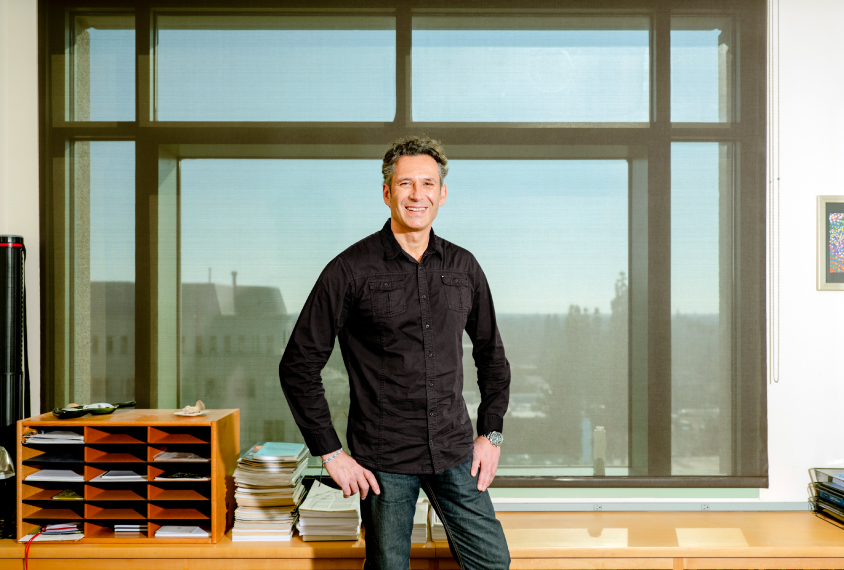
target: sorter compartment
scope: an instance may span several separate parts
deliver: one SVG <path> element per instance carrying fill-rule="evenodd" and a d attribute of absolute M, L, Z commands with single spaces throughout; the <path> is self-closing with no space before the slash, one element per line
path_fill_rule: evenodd
<path fill-rule="evenodd" d="M 36 533 L 41 529 L 41 525 L 25 521 L 22 521 L 18 526 L 18 537 L 22 537 L 27 535 L 30 533 Z"/>
<path fill-rule="evenodd" d="M 197 444 L 201 443 L 210 444 L 211 440 L 211 430 L 210 426 L 169 426 L 149 427 L 149 443 L 154 444 Z"/>
<path fill-rule="evenodd" d="M 94 482 L 98 484 L 111 485 L 111 486 L 118 485 L 124 486 L 131 483 L 146 482 L 147 468 L 145 464 L 122 464 L 118 465 L 85 465 L 85 480 L 89 482 Z M 103 478 L 104 473 L 116 470 L 123 471 L 132 471 L 140 475 L 143 479 L 132 480 Z"/>
<path fill-rule="evenodd" d="M 85 461 L 88 463 L 146 463 L 146 445 L 130 444 L 125 444 L 118 446 L 110 445 L 94 446 L 90 445 L 85 447 Z"/>
<path fill-rule="evenodd" d="M 83 445 L 85 441 L 80 441 L 73 443 L 52 443 L 51 440 L 40 442 L 34 442 L 27 436 L 42 432 L 71 432 L 84 437 L 84 428 L 81 426 L 59 426 L 37 427 L 25 424 L 22 428 L 22 443 L 26 446 L 33 445 L 37 446 L 46 445 L 52 446 L 59 445 Z"/>
<path fill-rule="evenodd" d="M 199 481 L 206 481 L 210 480 L 210 463 L 197 462 L 183 463 L 162 463 L 157 462 L 148 464 L 148 480 L 158 482 L 171 482 L 175 484 L 194 484 Z"/>
<path fill-rule="evenodd" d="M 61 466 L 65 464 L 69 468 L 78 466 L 84 462 L 84 446 L 72 444 L 54 444 L 34 447 L 23 446 L 21 452 L 21 458 L 24 465 L 42 466 L 53 468 L 65 468 Z"/>
<path fill-rule="evenodd" d="M 145 501 L 147 497 L 146 483 L 112 482 L 114 483 L 106 483 L 88 484 L 85 488 L 85 499 L 88 501 Z"/>
<path fill-rule="evenodd" d="M 146 443 L 147 429 L 145 426 L 119 426 L 97 427 L 85 426 L 85 443 L 90 444 L 133 444 Z"/>
<path fill-rule="evenodd" d="M 148 532 L 149 536 L 157 540 L 165 541 L 170 540 L 182 543 L 189 541 L 204 542 L 212 542 L 211 525 L 206 523 L 199 524 L 199 521 L 195 520 L 177 521 L 166 520 L 158 522 L 149 521 Z M 197 526 L 208 533 L 210 537 L 198 537 L 194 538 L 184 537 L 156 537 L 155 534 L 162 526 L 177 526 Z"/>
<path fill-rule="evenodd" d="M 130 521 L 114 521 L 85 522 L 84 529 L 85 538 L 96 539 L 114 539 L 118 542 L 127 541 L 149 539 L 152 535 L 150 531 L 151 525 L 147 523 L 133 519 Z M 148 524 L 148 530 L 135 533 L 126 533 L 116 534 L 114 531 L 114 523 L 126 522 L 144 524 Z"/>
<path fill-rule="evenodd" d="M 87 503 L 85 506 L 85 518 L 89 520 L 130 521 L 135 521 L 141 519 L 146 519 L 146 503 L 116 503 L 102 502 L 100 503 Z"/>
<path fill-rule="evenodd" d="M 211 497 L 211 482 L 195 482 L 191 485 L 187 485 L 183 483 L 157 482 L 155 483 L 150 483 L 148 487 L 148 499 L 155 501 L 210 501 Z"/>
<path fill-rule="evenodd" d="M 30 522 L 47 521 L 71 521 L 82 520 L 84 516 L 85 503 L 81 502 L 71 502 L 54 505 L 52 501 L 49 503 L 39 501 L 35 503 L 30 503 L 26 502 L 21 505 L 22 513 L 22 518 Z"/>
<path fill-rule="evenodd" d="M 184 501 L 160 502 L 154 501 L 149 503 L 148 517 L 150 520 L 163 521 L 192 521 L 183 524 L 198 525 L 197 521 L 210 520 L 211 507 L 210 502 L 192 502 Z M 165 524 L 178 524 L 174 522 L 162 523 Z"/>
<path fill-rule="evenodd" d="M 84 500 L 84 483 L 80 482 L 75 483 L 49 482 L 35 482 L 31 483 L 23 483 L 21 487 L 21 500 L 26 501 L 49 501 L 58 508 L 65 504 L 81 504 Z M 67 489 L 73 490 L 83 499 L 71 500 L 61 500 L 53 499 L 54 496 Z"/>
<path fill-rule="evenodd" d="M 48 466 L 44 465 L 32 465 L 24 464 L 18 476 L 28 484 L 37 484 L 45 482 L 52 482 L 68 484 L 82 482 L 84 477 L 84 464 L 64 465 L 60 467 L 53 465 Z M 71 472 L 82 478 L 67 478 Z M 63 473 L 55 473 L 59 471 Z"/>
<path fill-rule="evenodd" d="M 160 463 L 167 462 L 174 462 L 195 463 L 210 462 L 211 454 L 211 448 L 210 444 L 158 444 L 148 446 L 148 450 L 147 461 L 152 462 Z M 203 459 L 190 458 L 193 456 L 197 456 Z"/>

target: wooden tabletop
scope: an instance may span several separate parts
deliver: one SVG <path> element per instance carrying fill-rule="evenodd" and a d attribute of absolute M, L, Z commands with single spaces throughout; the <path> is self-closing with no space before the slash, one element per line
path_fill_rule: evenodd
<path fill-rule="evenodd" d="M 844 531 L 818 518 L 810 512 L 660 512 L 588 513 L 508 512 L 499 514 L 513 559 L 611 558 L 620 559 L 645 558 L 667 560 L 679 558 L 838 558 L 844 560 Z M 53 544 L 38 543 L 33 546 L 29 557 L 44 558 L 112 558 L 291 559 L 358 559 L 364 557 L 364 541 L 303 543 L 297 535 L 291 542 L 232 542 L 228 536 L 216 545 L 158 544 L 153 545 Z M 411 558 L 450 558 L 447 543 L 429 543 L 425 545 L 413 545 Z M 24 546 L 4 539 L 0 544 L 0 558 L 22 558 Z M 786 565 L 781 567 L 819 567 Z"/>
<path fill-rule="evenodd" d="M 190 425 L 207 425 L 236 411 L 235 409 L 206 409 L 202 415 L 190 416 L 181 416 L 174 414 L 181 409 L 144 409 L 120 408 L 109 414 L 87 414 L 79 418 L 59 420 L 50 412 L 28 418 L 21 421 L 28 422 L 41 422 L 41 425 L 52 427 L 61 426 L 76 426 L 90 424 L 117 426 L 152 425 L 171 425 L 175 423 Z"/>

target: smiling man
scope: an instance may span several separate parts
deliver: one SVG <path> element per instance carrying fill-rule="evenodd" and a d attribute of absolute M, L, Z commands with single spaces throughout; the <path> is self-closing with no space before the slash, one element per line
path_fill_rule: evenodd
<path fill-rule="evenodd" d="M 366 570 L 408 570 L 414 511 L 421 487 L 444 524 L 452 553 L 462 569 L 509 569 L 510 556 L 501 525 L 497 521 L 487 489 L 496 474 L 509 395 L 510 370 L 499 334 L 491 295 L 484 273 L 471 253 L 435 235 L 431 226 L 447 197 L 447 160 L 440 143 L 427 137 L 408 137 L 394 143 L 383 160 L 383 198 L 392 215 L 381 230 L 346 249 L 325 267 L 303 308 L 279 366 L 281 384 L 294 417 L 312 454 L 321 456 L 326 470 L 347 496 L 360 492 L 366 544 Z M 343 450 L 332 423 L 320 376 L 337 337 L 349 376 L 351 395 L 347 432 L 350 455 Z M 463 396 L 462 343 L 464 329 L 471 340 L 481 395 L 475 439 Z"/>

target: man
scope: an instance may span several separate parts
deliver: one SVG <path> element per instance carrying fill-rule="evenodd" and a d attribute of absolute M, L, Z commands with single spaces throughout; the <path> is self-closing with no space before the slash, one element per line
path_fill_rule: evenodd
<path fill-rule="evenodd" d="M 426 137 L 406 137 L 394 143 L 383 159 L 383 199 L 392 214 L 382 230 L 351 246 L 327 265 L 306 301 L 279 366 L 281 383 L 294 417 L 312 454 L 321 456 L 326 470 L 347 497 L 360 492 L 366 543 L 366 570 L 408 570 L 414 507 L 422 487 L 444 524 L 452 553 L 463 570 L 509 568 L 509 552 L 487 490 L 497 471 L 503 422 L 509 399 L 510 370 L 499 334 L 489 286 L 478 263 L 469 252 L 435 235 L 431 226 L 447 196 L 447 159 L 440 144 Z M 338 336 L 352 391 L 347 432 L 350 455 L 345 453 L 333 426 L 319 373 L 333 350 L 334 338 Z M 480 436 L 472 441 L 472 427 L 463 397 L 462 342 L 464 329 L 471 339 L 481 394 L 477 425 Z"/>

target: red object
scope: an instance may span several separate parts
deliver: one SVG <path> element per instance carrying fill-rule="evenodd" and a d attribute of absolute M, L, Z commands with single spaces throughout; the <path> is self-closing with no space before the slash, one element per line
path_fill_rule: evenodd
<path fill-rule="evenodd" d="M 0 247 L 23 247 L 23 244 L 13 243 L 0 243 Z"/>
<path fill-rule="evenodd" d="M 28 570 L 28 557 L 29 551 L 31 544 L 36 537 L 43 533 L 43 529 L 36 534 L 27 541 L 25 549 L 24 564 L 24 570 Z"/>

